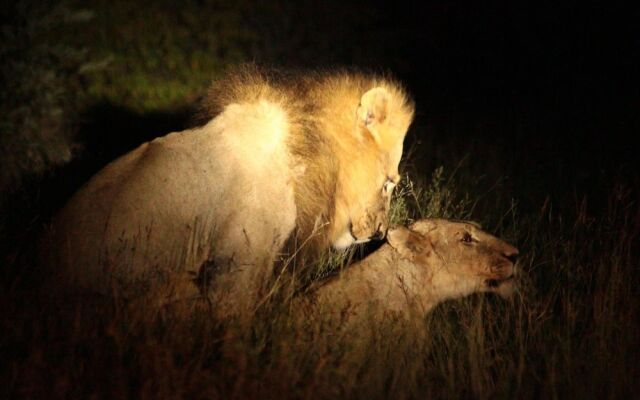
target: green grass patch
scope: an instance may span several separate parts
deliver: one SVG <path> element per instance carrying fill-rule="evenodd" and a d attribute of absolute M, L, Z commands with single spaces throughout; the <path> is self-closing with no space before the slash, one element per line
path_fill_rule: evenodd
<path fill-rule="evenodd" d="M 95 1 L 88 4 L 81 2 L 71 2 L 72 7 L 85 9 L 93 15 L 91 23 L 78 30 L 63 31 L 63 37 L 87 50 L 87 57 L 94 63 L 84 70 L 87 77 L 89 101 L 95 100 L 105 101 L 140 112 L 179 107 L 194 100 L 222 70 L 227 64 L 242 61 L 247 57 L 246 50 L 252 36 L 251 31 L 241 29 L 239 5 L 220 1 L 200 2 L 192 0 L 177 3 L 168 1 L 150 2 Z"/>

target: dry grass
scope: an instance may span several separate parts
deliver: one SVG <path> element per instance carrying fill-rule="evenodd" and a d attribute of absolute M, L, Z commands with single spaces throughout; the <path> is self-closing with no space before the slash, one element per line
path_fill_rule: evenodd
<path fill-rule="evenodd" d="M 572 217 L 557 215 L 548 202 L 534 215 L 517 215 L 514 207 L 506 221 L 501 217 L 502 236 L 521 247 L 521 289 L 511 302 L 485 295 L 443 304 L 425 319 L 402 320 L 368 320 L 356 329 L 345 330 L 338 320 L 324 318 L 322 313 L 293 309 L 290 302 L 274 297 L 259 309 L 248 328 L 236 321 L 214 321 L 208 301 L 142 306 L 133 299 L 100 299 L 79 296 L 73 298 L 43 294 L 23 282 L 6 288 L 0 301 L 7 318 L 3 319 L 1 342 L 3 361 L 1 393 L 6 398 L 309 398 L 631 398 L 638 388 L 639 322 L 637 243 L 639 216 L 632 190 L 617 186 L 611 191 L 606 212 L 598 217 L 589 216 L 581 202 Z M 395 222 L 426 216 L 468 217 L 472 204 L 468 193 L 461 193 L 454 179 L 443 179 L 443 170 L 437 170 L 429 184 L 414 184 L 406 178 L 399 190 L 392 214 Z M 334 260 L 330 270 L 341 266 L 341 260 Z"/>

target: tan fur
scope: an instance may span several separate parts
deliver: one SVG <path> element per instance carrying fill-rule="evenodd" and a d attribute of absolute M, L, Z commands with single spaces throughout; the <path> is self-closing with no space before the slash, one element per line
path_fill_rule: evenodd
<path fill-rule="evenodd" d="M 441 219 L 426 219 L 415 222 L 409 228 L 399 227 L 390 230 L 387 237 L 388 243 L 359 263 L 349 266 L 339 275 L 311 290 L 310 297 L 302 301 L 331 313 L 354 318 L 372 312 L 379 315 L 389 312 L 405 314 L 412 310 L 416 310 L 423 315 L 440 303 L 448 299 L 460 298 L 476 292 L 495 292 L 507 298 L 514 289 L 513 279 L 515 272 L 513 260 L 518 253 L 516 248 L 481 230 L 474 223 L 448 221 Z M 470 238 L 470 242 L 463 241 Z"/>
<path fill-rule="evenodd" d="M 201 272 L 205 264 L 214 275 L 221 275 L 217 287 L 236 294 L 238 302 L 251 302 L 272 273 L 271 268 L 286 243 L 310 257 L 331 245 L 341 248 L 385 234 L 387 226 L 387 214 L 393 185 L 397 180 L 403 140 L 413 115 L 413 105 L 399 85 L 390 79 L 348 72 L 292 74 L 268 73 L 249 65 L 235 70 L 214 85 L 204 103 L 205 125 L 155 139 L 114 161 L 97 174 L 70 200 L 53 222 L 46 260 L 63 279 L 78 286 L 110 291 L 115 283 L 147 282 L 156 276 L 176 273 L 185 278 Z"/>

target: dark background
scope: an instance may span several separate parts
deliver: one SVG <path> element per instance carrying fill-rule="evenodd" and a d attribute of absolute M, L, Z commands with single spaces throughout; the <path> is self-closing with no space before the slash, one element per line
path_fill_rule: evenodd
<path fill-rule="evenodd" d="M 590 213 L 599 214 L 615 181 L 638 189 L 636 154 L 640 104 L 638 7 L 620 7 L 602 2 L 463 2 L 301 1 L 145 1 L 137 2 L 96 0 L 89 2 L 3 2 L 0 76 L 3 120 L 0 143 L 3 166 L 0 177 L 5 213 L 0 229 L 9 248 L 17 230 L 24 231 L 25 220 L 45 222 L 77 188 L 106 163 L 144 141 L 190 126 L 198 101 L 213 78 L 220 77 L 225 68 L 241 62 L 253 62 L 277 68 L 355 68 L 391 74 L 403 82 L 417 103 L 416 119 L 406 140 L 408 170 L 414 178 L 428 180 L 435 168 L 443 165 L 446 174 L 463 167 L 460 191 L 486 193 L 498 186 L 505 200 L 497 203 L 490 195 L 478 203 L 478 216 L 509 207 L 508 196 L 526 213 L 536 212 L 547 200 L 572 211 L 581 198 L 587 198 Z"/>
<path fill-rule="evenodd" d="M 522 204 L 534 197 L 576 191 L 598 197 L 600 181 L 615 180 L 616 175 L 635 176 L 635 158 L 640 106 L 640 89 L 637 70 L 640 43 L 637 7 L 617 7 L 606 2 L 464 2 L 426 1 L 422 2 L 334 3 L 327 5 L 313 2 L 287 11 L 292 18 L 303 21 L 307 35 L 292 47 L 276 48 L 268 60 L 305 65 L 353 64 L 395 73 L 415 96 L 418 110 L 411 140 L 427 141 L 420 151 L 426 173 L 448 155 L 439 154 L 439 144 L 453 142 L 445 152 L 454 149 L 476 161 L 479 176 L 494 168 L 513 179 Z M 264 28 L 270 43 L 286 43 L 292 32 L 275 31 L 267 24 Z M 497 156 L 488 149 L 501 153 Z"/>
<path fill-rule="evenodd" d="M 278 67 L 329 68 L 352 67 L 396 75 L 405 84 L 417 102 L 416 121 L 406 143 L 423 142 L 418 152 L 426 175 L 436 166 L 467 156 L 481 164 L 532 185 L 522 197 L 556 188 L 594 191 L 593 182 L 608 177 L 633 174 L 640 94 L 637 59 L 640 45 L 637 7 L 624 7 L 598 2 L 450 2 L 442 1 L 402 2 L 360 1 L 350 2 L 306 0 L 258 2 L 186 1 L 179 4 L 170 1 L 114 2 L 7 2 L 3 4 L 3 58 L 10 61 L 2 69 L 4 115 L 11 115 L 3 130 L 5 158 L 19 158 L 6 167 L 17 177 L 35 175 L 73 160 L 84 160 L 83 173 L 70 184 L 73 188 L 109 160 L 145 140 L 188 126 L 194 106 L 210 80 L 219 76 L 226 66 L 248 61 Z M 55 108 L 63 111 L 57 116 L 32 117 L 15 111 L 26 108 L 38 115 Z M 61 156 L 52 137 L 64 137 L 71 155 Z M 39 127 L 50 124 L 52 118 L 61 127 L 45 136 Z M 40 159 L 40 167 L 15 155 L 21 152 Z M 502 153 L 499 157 L 477 152 L 477 145 Z M 28 90 L 33 75 L 44 83 Z M 25 124 L 38 133 L 30 136 L 23 134 Z M 17 146 L 7 137 L 24 137 Z"/>

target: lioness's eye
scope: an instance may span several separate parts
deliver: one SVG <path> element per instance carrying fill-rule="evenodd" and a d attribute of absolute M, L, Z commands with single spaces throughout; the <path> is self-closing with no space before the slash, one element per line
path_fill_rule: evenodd
<path fill-rule="evenodd" d="M 462 237 L 461 240 L 462 242 L 467 243 L 471 243 L 473 240 L 472 236 L 467 232 L 465 232 Z"/>
<path fill-rule="evenodd" d="M 394 181 L 388 180 L 384 183 L 383 187 L 383 191 L 385 194 L 389 194 L 394 189 L 395 185 Z"/>

